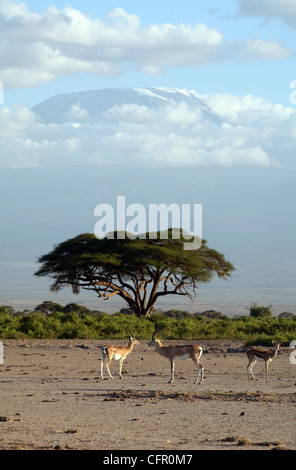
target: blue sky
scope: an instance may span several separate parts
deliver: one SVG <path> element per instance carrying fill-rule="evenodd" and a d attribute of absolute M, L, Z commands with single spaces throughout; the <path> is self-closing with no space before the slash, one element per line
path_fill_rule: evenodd
<path fill-rule="evenodd" d="M 119 152 L 123 147 L 131 157 L 128 163 L 144 164 L 161 150 L 163 156 L 157 158 L 157 165 L 185 166 L 190 165 L 295 165 L 296 103 L 290 101 L 291 93 L 290 84 L 296 80 L 295 58 L 296 46 L 296 0 L 210 0 L 158 1 L 143 2 L 122 0 L 71 2 L 0 0 L 0 80 L 4 85 L 4 105 L 0 107 L 0 143 L 3 151 L 0 157 L 0 167 L 12 168 L 53 165 L 57 163 L 71 164 L 80 161 L 84 164 L 117 163 L 127 158 Z M 172 105 L 153 115 L 140 107 L 129 109 L 114 109 L 94 123 L 87 109 L 80 109 L 80 102 L 73 102 L 69 114 L 69 122 L 53 126 L 41 123 L 31 107 L 57 94 L 118 87 L 167 87 L 193 91 L 220 116 L 223 125 L 213 127 L 210 123 L 202 122 L 198 113 L 192 117 L 189 108 Z M 86 146 L 91 157 L 83 157 Z M 100 135 L 101 141 L 99 149 L 97 143 Z"/>
<path fill-rule="evenodd" d="M 2 44 L 0 51 L 0 78 L 4 84 L 5 105 L 11 106 L 15 103 L 21 103 L 30 107 L 57 93 L 108 87 L 135 86 L 163 86 L 193 89 L 201 94 L 230 93 L 241 95 L 249 94 L 288 106 L 290 93 L 289 83 L 296 78 L 295 55 L 296 3 L 292 0 L 226 0 L 211 0 L 159 1 L 141 2 L 132 0 L 84 1 L 37 1 L 29 0 L 22 2 L 3 0 L 0 4 L 0 40 Z M 108 40 L 118 24 L 126 34 L 126 41 L 114 40 L 111 46 L 117 50 L 117 59 L 108 60 Z M 94 42 L 85 40 L 88 27 L 98 29 L 98 23 L 104 27 L 107 38 L 103 35 Z M 147 31 L 154 26 L 155 35 L 160 34 L 159 47 L 155 44 L 145 43 L 145 35 L 152 36 Z M 66 27 L 73 19 L 73 11 L 81 24 L 75 35 L 75 28 Z M 101 53 L 108 70 L 103 70 L 93 62 L 100 58 Z M 47 33 L 54 23 L 57 29 L 56 37 Z M 69 38 L 65 41 L 59 25 L 69 32 Z M 76 67 L 69 59 L 75 57 L 81 63 Z M 162 25 L 169 25 L 173 33 L 167 33 Z M 195 29 L 198 24 L 204 25 L 204 32 Z M 132 34 L 135 41 L 138 47 L 131 47 Z M 206 39 L 213 35 L 211 45 Z M 71 35 L 76 38 L 71 45 Z M 187 31 L 182 31 L 182 25 Z M 46 61 L 44 54 L 48 54 Z"/>

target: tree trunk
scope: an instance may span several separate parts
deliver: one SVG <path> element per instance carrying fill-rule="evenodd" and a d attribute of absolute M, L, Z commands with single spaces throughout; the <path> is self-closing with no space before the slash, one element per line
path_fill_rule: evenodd
<path fill-rule="evenodd" d="M 155 306 L 150 306 L 149 308 L 145 308 L 141 310 L 134 306 L 132 309 L 135 315 L 139 317 L 140 318 L 149 318 L 152 311 L 153 311 L 154 307 Z"/>

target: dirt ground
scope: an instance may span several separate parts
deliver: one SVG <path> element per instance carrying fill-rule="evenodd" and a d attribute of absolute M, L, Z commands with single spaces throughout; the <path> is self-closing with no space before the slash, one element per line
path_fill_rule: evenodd
<path fill-rule="evenodd" d="M 110 379 L 106 371 L 103 381 L 99 375 L 101 356 L 98 344 L 127 344 L 121 341 L 69 340 L 4 340 L 4 364 L 0 365 L 0 449 L 152 450 L 213 450 L 296 449 L 296 366 L 290 363 L 291 348 L 283 348 L 270 366 L 269 384 L 265 382 L 264 363 L 257 363 L 253 368 L 257 381 L 248 382 L 246 370 L 247 363 L 246 350 L 240 342 L 222 341 L 203 341 L 199 343 L 205 350 L 201 360 L 205 368 L 205 378 L 202 385 L 194 385 L 196 367 L 191 360 L 175 362 L 175 383 L 169 384 L 170 364 L 144 341 L 137 345 L 123 364 L 123 380 L 118 377 L 118 361 L 112 361 L 111 368 L 114 379 Z"/>

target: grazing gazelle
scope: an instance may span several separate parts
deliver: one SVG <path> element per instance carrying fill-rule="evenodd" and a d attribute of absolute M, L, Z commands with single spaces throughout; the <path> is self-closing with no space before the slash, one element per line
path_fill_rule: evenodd
<path fill-rule="evenodd" d="M 194 345 L 178 345 L 164 346 L 159 339 L 156 339 L 156 336 L 166 328 L 160 328 L 153 333 L 151 342 L 147 346 L 155 346 L 157 352 L 161 355 L 169 360 L 171 364 L 171 377 L 169 383 L 172 383 L 174 379 L 174 361 L 181 359 L 187 359 L 191 358 L 198 368 L 197 378 L 194 383 L 198 383 L 199 377 L 201 372 L 201 378 L 200 383 L 204 382 L 203 381 L 204 375 L 204 367 L 199 361 L 202 354 L 203 350 L 200 346 Z"/>
<path fill-rule="evenodd" d="M 253 367 L 257 361 L 265 361 L 266 382 L 268 382 L 268 368 L 269 364 L 276 356 L 279 350 L 280 343 L 278 342 L 273 342 L 275 345 L 274 349 L 269 351 L 260 349 L 261 348 L 250 348 L 247 352 L 247 354 L 249 362 L 247 367 L 248 375 L 248 380 L 251 381 L 250 373 L 255 382 L 255 380 L 256 380 L 252 371 Z"/>
<path fill-rule="evenodd" d="M 132 352 L 133 346 L 140 343 L 135 337 L 132 331 L 130 336 L 128 345 L 126 347 L 118 346 L 109 346 L 111 345 L 103 346 L 98 346 L 101 350 L 102 355 L 101 368 L 101 376 L 103 380 L 103 366 L 106 362 L 106 367 L 110 377 L 113 379 L 113 377 L 110 371 L 109 367 L 112 359 L 119 360 L 119 376 L 122 380 L 122 373 L 121 375 L 123 360 Z"/>

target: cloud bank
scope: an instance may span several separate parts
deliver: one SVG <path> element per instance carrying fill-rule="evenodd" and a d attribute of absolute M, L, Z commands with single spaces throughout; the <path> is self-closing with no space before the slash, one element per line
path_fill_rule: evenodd
<path fill-rule="evenodd" d="M 262 166 L 283 165 L 295 166 L 296 113 L 294 109 L 271 103 L 263 99 L 248 95 L 242 97 L 228 94 L 217 94 L 210 96 L 199 96 L 203 101 L 215 111 L 220 118 L 220 123 L 206 118 L 183 102 L 171 102 L 158 108 L 151 108 L 137 104 L 125 104 L 113 107 L 103 112 L 99 118 L 94 118 L 77 102 L 68 110 L 67 121 L 59 124 L 41 122 L 33 111 L 25 107 L 8 108 L 4 106 L 0 107 L 0 143 L 1 149 L 0 168 L 37 167 L 64 165 L 86 165 L 117 164 L 134 165 L 142 167 L 152 167 L 210 165 L 234 166 L 239 165 L 258 165 Z"/>
<path fill-rule="evenodd" d="M 1 36 L 0 49 L 2 58 L 1 63 L 1 75 L 6 87 L 34 86 L 40 83 L 48 82 L 58 76 L 81 72 L 99 75 L 116 76 L 123 72 L 123 64 L 131 63 L 148 74 L 160 74 L 165 67 L 178 65 L 191 66 L 199 66 L 216 59 L 223 40 L 222 34 L 215 28 L 210 28 L 203 24 L 189 25 L 160 24 L 142 26 L 138 16 L 117 8 L 112 11 L 103 19 L 89 17 L 68 5 L 62 11 L 52 6 L 41 15 L 30 11 L 25 3 L 15 3 L 9 0 L 0 0 L 0 24 Z"/>
<path fill-rule="evenodd" d="M 174 24 L 170 23 L 143 25 L 138 15 L 131 14 L 120 8 L 116 8 L 103 18 L 96 18 L 86 15 L 70 6 L 60 10 L 53 6 L 40 14 L 30 10 L 25 2 L 14 2 L 10 0 L 0 0 L 0 29 L 1 33 L 0 46 L 0 77 L 7 89 L 30 87 L 49 82 L 60 76 L 81 73 L 91 74 L 99 76 L 119 76 L 130 66 L 148 75 L 161 75 L 167 67 L 200 67 L 212 63 L 222 62 L 232 59 L 247 60 L 256 59 L 277 60 L 287 57 L 292 52 L 276 41 L 250 38 L 225 42 L 223 35 L 217 28 L 208 26 L 202 23 L 192 24 Z M 241 11 L 245 9 L 245 2 L 241 2 Z"/>

